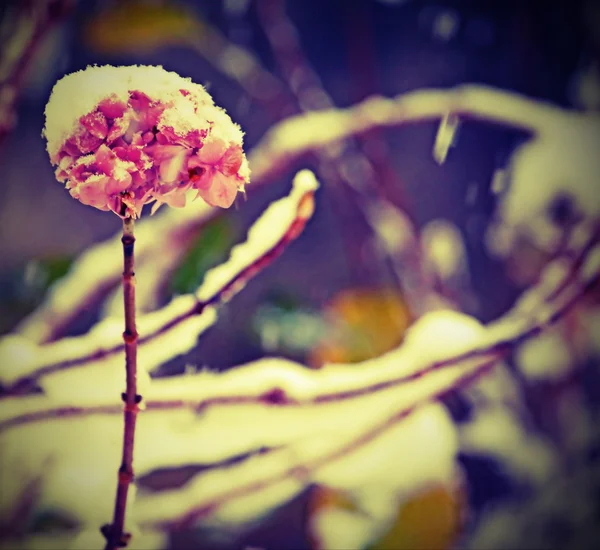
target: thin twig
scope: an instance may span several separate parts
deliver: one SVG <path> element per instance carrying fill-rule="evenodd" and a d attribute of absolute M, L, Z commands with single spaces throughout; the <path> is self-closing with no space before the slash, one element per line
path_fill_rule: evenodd
<path fill-rule="evenodd" d="M 425 365 L 417 371 L 360 386 L 349 390 L 339 389 L 314 395 L 300 399 L 277 386 L 270 391 L 255 393 L 201 397 L 197 399 L 160 399 L 160 391 L 156 391 L 160 382 L 155 382 L 155 396 L 146 401 L 145 411 L 149 414 L 153 412 L 182 409 L 188 409 L 200 414 L 212 407 L 221 406 L 240 406 L 250 404 L 267 404 L 274 407 L 300 407 L 324 405 L 333 402 L 356 398 L 413 382 L 434 372 L 455 367 L 466 361 L 481 361 L 486 362 L 492 359 L 501 360 L 520 344 L 538 335 L 546 327 L 557 322 L 600 284 L 600 272 L 581 285 L 577 283 L 578 291 L 569 293 L 569 285 L 563 281 L 572 281 L 578 274 L 570 271 L 559 284 L 560 292 L 550 291 L 553 301 L 559 301 L 554 310 L 539 316 L 531 315 L 530 322 L 522 326 L 515 324 L 515 329 L 494 339 L 482 346 L 473 347 L 461 352 Z M 56 420 L 84 416 L 118 414 L 118 409 L 113 404 L 92 406 L 64 406 L 28 412 L 0 420 L 0 432 L 26 424 L 50 420 Z M 574 267 L 578 269 L 592 250 L 591 245 L 586 245 L 574 263 Z M 517 314 L 513 312 L 493 324 L 507 323 L 509 315 L 516 319 Z M 543 302 L 548 304 L 548 296 L 544 296 Z"/>
<path fill-rule="evenodd" d="M 134 478 L 133 463 L 133 455 L 136 421 L 141 395 L 137 395 L 137 344 L 138 336 L 136 328 L 135 315 L 134 234 L 134 220 L 126 217 L 123 221 L 123 234 L 122 238 L 124 263 L 123 282 L 125 328 L 123 339 L 125 344 L 126 390 L 122 395 L 124 403 L 124 428 L 122 460 L 118 473 L 118 481 L 112 525 L 103 527 L 103 533 L 107 539 L 106 550 L 113 550 L 127 545 L 129 535 L 123 533 L 125 518 L 128 489 Z"/>
<path fill-rule="evenodd" d="M 498 360 L 494 358 L 474 367 L 472 371 L 458 378 L 452 385 L 419 400 L 407 407 L 401 407 L 365 431 L 359 433 L 345 444 L 304 463 L 297 463 L 281 471 L 262 478 L 254 478 L 241 485 L 231 487 L 206 502 L 199 503 L 174 518 L 155 521 L 146 521 L 142 519 L 141 525 L 145 528 L 161 529 L 167 531 L 175 531 L 188 529 L 200 520 L 215 514 L 223 506 L 236 499 L 260 492 L 287 481 L 296 480 L 299 486 L 305 486 L 309 484 L 317 471 L 363 448 L 414 413 L 429 405 L 437 403 L 451 392 L 467 387 L 493 369 Z M 287 452 L 284 447 L 279 452 Z"/>

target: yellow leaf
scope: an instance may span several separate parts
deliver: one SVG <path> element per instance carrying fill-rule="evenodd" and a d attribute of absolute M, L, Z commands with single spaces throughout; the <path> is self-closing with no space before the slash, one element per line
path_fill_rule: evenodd
<path fill-rule="evenodd" d="M 311 365 L 318 367 L 327 362 L 359 362 L 385 353 L 399 344 L 412 319 L 403 297 L 397 289 L 359 289 L 345 290 L 336 295 L 326 307 L 324 313 L 325 317 L 329 319 L 333 328 L 313 350 L 309 359 Z"/>
<path fill-rule="evenodd" d="M 442 485 L 432 487 L 417 494 L 400 506 L 396 520 L 392 528 L 369 549 L 371 550 L 443 550 L 452 546 L 461 529 L 463 500 L 459 489 L 451 490 Z"/>
<path fill-rule="evenodd" d="M 182 6 L 172 3 L 165 2 L 157 4 L 135 0 L 120 3 L 103 10 L 88 21 L 84 28 L 83 37 L 84 41 L 90 48 L 99 53 L 106 54 L 138 53 L 151 52 L 161 47 L 185 43 L 193 34 L 202 32 L 203 24 L 194 13 Z"/>

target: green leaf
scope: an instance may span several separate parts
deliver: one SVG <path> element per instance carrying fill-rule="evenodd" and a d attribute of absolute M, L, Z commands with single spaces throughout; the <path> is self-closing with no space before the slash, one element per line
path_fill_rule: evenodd
<path fill-rule="evenodd" d="M 74 261 L 74 257 L 61 255 L 33 260 L 22 266 L 0 274 L 0 280 L 5 291 L 0 294 L 0 308 L 2 312 L 0 319 L 0 332 L 5 332 L 12 329 L 16 323 L 40 304 L 50 286 L 66 274 Z"/>
<path fill-rule="evenodd" d="M 172 277 L 170 284 L 171 291 L 177 294 L 189 293 L 195 291 L 204 276 L 209 269 L 225 261 L 234 243 L 236 228 L 232 218 L 228 216 L 222 216 L 204 226 L 200 234 L 188 252 L 183 261 Z"/>

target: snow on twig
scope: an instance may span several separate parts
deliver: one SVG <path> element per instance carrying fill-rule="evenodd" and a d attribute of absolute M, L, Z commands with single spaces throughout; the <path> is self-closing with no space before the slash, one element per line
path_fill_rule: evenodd
<path fill-rule="evenodd" d="M 327 109 L 290 117 L 271 128 L 261 141 L 253 149 L 250 155 L 253 177 L 257 181 L 271 180 L 304 155 L 352 137 L 361 135 L 376 128 L 391 128 L 413 123 L 439 120 L 451 113 L 466 119 L 473 119 L 512 127 L 536 134 L 541 134 L 563 122 L 565 117 L 579 116 L 552 105 L 533 100 L 517 94 L 479 85 L 463 85 L 449 90 L 422 89 L 389 98 L 374 96 L 346 109 Z"/>
<path fill-rule="evenodd" d="M 148 373 L 167 360 L 189 350 L 195 343 L 198 336 L 216 320 L 215 306 L 228 300 L 243 288 L 245 284 L 284 250 L 291 241 L 297 237 L 312 214 L 314 192 L 318 184 L 311 172 L 303 171 L 298 173 L 294 181 L 294 188 L 290 195 L 272 204 L 249 230 L 247 241 L 235 247 L 226 263 L 209 271 L 196 293 L 177 297 L 162 309 L 142 316 L 138 319 L 140 364 Z M 91 387 L 84 382 L 92 377 L 85 372 L 77 376 L 79 396 L 86 386 L 91 393 L 86 399 L 102 399 L 98 393 L 113 392 L 120 379 L 119 370 L 122 348 L 120 322 L 111 318 L 100 322 L 86 335 L 70 338 L 42 346 L 36 346 L 23 337 L 10 335 L 0 341 L 0 356 L 6 366 L 0 376 L 1 383 L 10 388 L 42 378 L 44 389 L 48 391 L 50 385 L 57 392 L 64 383 L 60 374 L 65 373 L 70 381 L 79 367 L 94 368 L 103 379 L 101 387 Z"/>
<path fill-rule="evenodd" d="M 120 232 L 112 238 L 92 247 L 77 259 L 66 276 L 57 281 L 50 289 L 43 303 L 16 328 L 17 333 L 37 343 L 44 344 L 58 339 L 68 324 L 82 310 L 101 296 L 118 285 L 120 278 L 120 260 L 114 253 L 120 246 Z M 219 211 L 201 201 L 197 201 L 182 209 L 166 209 L 156 216 L 143 218 L 137 224 L 138 241 L 137 272 L 144 275 L 138 285 L 140 312 L 150 311 L 154 303 L 156 287 L 185 251 L 189 241 L 185 237 L 193 234 Z"/>
<path fill-rule="evenodd" d="M 566 267 L 558 260 L 547 267 L 538 285 L 525 291 L 509 312 L 478 332 L 478 338 L 469 342 L 456 342 L 450 352 L 441 347 L 436 351 L 420 349 L 418 367 L 411 368 L 401 360 L 408 347 L 404 344 L 384 356 L 359 363 L 361 369 L 333 366 L 326 367 L 329 374 L 339 369 L 348 385 L 319 375 L 317 371 L 308 371 L 296 363 L 280 359 L 265 359 L 233 370 L 228 373 L 203 373 L 185 376 L 185 386 L 176 378 L 156 379 L 147 391 L 146 408 L 147 412 L 185 409 L 197 415 L 215 407 L 256 405 L 265 404 L 281 407 L 298 407 L 323 404 L 351 399 L 411 383 L 431 373 L 473 361 L 486 362 L 493 358 L 503 357 L 522 342 L 539 334 L 545 326 L 556 322 L 592 288 L 597 285 L 600 275 L 598 234 L 594 234 L 571 265 Z M 44 403 L 42 398 L 37 397 L 14 399 L 12 410 L 6 407 L 0 417 L 0 431 L 20 425 L 55 418 L 116 413 L 122 411 L 108 402 L 91 407 L 66 405 L 60 408 L 55 400 Z M 395 364 L 403 362 L 401 373 L 393 376 L 382 375 L 378 370 L 382 361 Z M 453 312 L 450 314 L 466 322 L 468 316 Z M 73 396 L 64 396 L 69 402 Z M 479 324 L 472 320 L 472 327 Z"/>
<path fill-rule="evenodd" d="M 147 392 L 149 402 L 170 400 L 174 397 L 193 399 L 252 393 L 264 396 L 250 402 L 218 404 L 198 411 L 185 408 L 146 410 L 138 419 L 135 466 L 139 476 L 161 468 L 193 464 L 206 465 L 206 470 L 177 496 L 169 492 L 161 495 L 170 502 L 157 517 L 152 504 L 158 497 L 138 493 L 133 511 L 138 524 L 156 523 L 165 528 L 164 521 L 182 526 L 200 514 L 193 508 L 210 509 L 225 521 L 244 522 L 280 503 L 311 481 L 325 480 L 334 485 L 344 485 L 350 480 L 359 485 L 369 479 L 368 470 L 354 477 L 346 475 L 356 464 L 344 462 L 348 458 L 364 460 L 374 455 L 393 458 L 393 454 L 381 453 L 381 448 L 407 441 L 401 434 L 436 433 L 434 447 L 441 446 L 443 466 L 439 472 L 440 453 L 429 459 L 429 470 L 410 478 L 411 486 L 425 477 L 448 477 L 454 448 L 453 426 L 442 409 L 436 407 L 395 429 L 396 424 L 418 407 L 459 382 L 463 376 L 479 366 L 477 360 L 414 378 L 411 383 L 382 387 L 367 394 L 359 389 L 369 381 L 378 382 L 404 371 L 417 373 L 429 358 L 422 356 L 423 344 L 433 337 L 439 339 L 438 356 L 474 343 L 482 329 L 477 322 L 459 314 L 443 313 L 424 318 L 412 329 L 405 346 L 358 370 L 353 365 L 331 366 L 317 372 L 279 359 L 266 359 L 220 374 L 205 373 L 152 381 Z M 42 490 L 42 502 L 53 502 L 87 524 L 96 520 L 106 488 L 98 481 L 111 477 L 104 473 L 118 457 L 118 445 L 109 444 L 111 434 L 119 421 L 119 414 L 70 417 L 69 421 L 37 422 L 2 431 L 4 473 L 20 462 L 21 474 L 5 487 L 17 492 L 28 472 L 36 472 L 45 460 L 57 466 L 48 469 L 46 484 Z M 54 478 L 61 472 L 70 472 L 74 479 L 87 472 L 93 455 L 94 484 L 85 495 L 78 494 L 77 483 L 70 483 L 71 492 Z M 279 476 L 291 474 L 283 493 L 272 482 L 280 483 Z M 22 461 L 17 458 L 33 440 L 37 442 Z M 340 398 L 318 400 L 323 392 L 338 393 Z M 81 446 L 85 432 L 94 440 Z M 52 400 L 45 395 L 24 400 Z M 350 414 L 356 420 L 350 425 L 346 422 Z M 382 474 L 376 467 L 372 473 L 376 478 Z"/>
<path fill-rule="evenodd" d="M 569 266 L 557 262 L 548 266 L 538 285 L 525 292 L 512 310 L 486 328 L 465 314 L 449 311 L 427 313 L 411 327 L 402 346 L 380 357 L 359 364 L 331 365 L 315 371 L 285 359 L 267 358 L 220 373 L 202 372 L 197 374 L 153 380 L 146 390 L 146 408 L 139 418 L 136 469 L 141 477 L 158 470 L 195 464 L 198 472 L 183 487 L 150 493 L 140 485 L 132 508 L 135 522 L 144 529 L 170 531 L 189 527 L 200 521 L 208 525 L 241 524 L 254 521 L 274 507 L 283 504 L 313 482 L 351 492 L 370 519 L 364 535 L 370 540 L 391 521 L 389 503 L 430 482 L 451 479 L 457 446 L 456 429 L 438 401 L 448 393 L 477 380 L 524 340 L 532 338 L 561 317 L 592 288 L 597 287 L 600 275 L 598 235 L 593 233 Z M 77 404 L 71 392 L 10 399 L 3 401 L 0 440 L 10 456 L 1 456 L 8 476 L 18 462 L 22 472 L 6 486 L 15 491 L 48 460 L 57 466 L 48 469 L 40 503 L 54 503 L 89 525 L 94 523 L 104 498 L 102 480 L 110 478 L 110 464 L 118 458 L 118 446 L 106 443 L 120 421 L 120 407 L 106 398 L 100 403 Z M 83 498 L 79 491 L 65 491 L 60 476 L 86 475 L 90 464 L 96 469 L 97 484 Z M 204 290 L 208 296 L 227 278 L 225 267 Z M 241 254 L 234 254 L 235 272 L 242 266 Z"/>

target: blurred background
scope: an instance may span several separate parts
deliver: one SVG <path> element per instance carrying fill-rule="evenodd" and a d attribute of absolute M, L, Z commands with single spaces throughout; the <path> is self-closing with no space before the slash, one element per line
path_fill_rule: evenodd
<path fill-rule="evenodd" d="M 67 272 L 74 257 L 120 230 L 119 219 L 74 201 L 54 177 L 41 135 L 45 105 L 56 79 L 92 64 L 156 64 L 206 86 L 215 100 L 244 129 L 246 150 L 250 150 L 275 122 L 300 111 L 270 44 L 269 19 L 282 4 L 296 31 L 304 62 L 311 66 L 334 105 L 345 108 L 373 94 L 390 96 L 423 88 L 447 88 L 467 83 L 485 84 L 578 110 L 597 111 L 600 107 L 600 8 L 594 0 L 555 1 L 301 0 L 190 0 L 168 1 L 118 0 L 60 1 L 6 0 L 1 8 L 0 121 L 0 332 L 7 333 L 41 302 L 49 286 Z M 371 233 L 341 185 L 325 185 L 318 194 L 316 215 L 300 239 L 222 310 L 218 323 L 191 353 L 164 366 L 163 374 L 181 373 L 186 365 L 223 369 L 270 354 L 283 355 L 317 368 L 327 361 L 359 361 L 396 347 L 414 316 L 388 266 L 376 255 Z M 498 199 L 491 182 L 526 136 L 514 129 L 471 121 L 461 125 L 448 160 L 440 166 L 430 154 L 439 123 L 412 124 L 365 138 L 364 145 L 386 159 L 385 197 L 404 210 L 420 231 L 435 221 L 450 224 L 460 237 L 468 264 L 460 287 L 448 299 L 459 309 L 486 323 L 508 310 L 518 293 L 533 280 L 546 256 L 525 242 L 516 258 L 501 261 L 488 253 L 483 237 Z M 195 239 L 165 289 L 161 300 L 196 289 L 207 269 L 223 261 L 232 247 L 271 201 L 288 193 L 293 172 L 289 171 L 268 185 L 250 186 L 233 208 L 213 219 Z M 508 474 L 485 458 L 463 456 L 469 487 L 466 506 L 444 493 L 433 493 L 415 501 L 418 512 L 403 520 L 407 526 L 442 516 L 439 510 L 461 510 L 460 520 L 447 520 L 440 539 L 398 539 L 388 547 L 449 547 L 460 542 L 466 514 L 471 531 L 476 531 L 478 514 L 493 502 L 525 502 L 523 510 L 533 509 Z M 282 521 L 278 516 L 249 537 L 247 542 L 270 548 L 310 548 L 304 523 L 308 496 L 281 512 L 286 529 L 273 527 Z M 527 523 L 524 536 L 501 547 L 530 542 L 530 548 L 560 548 L 573 534 L 573 526 L 557 517 L 550 526 Z M 557 429 L 545 414 L 561 391 L 561 384 L 536 383 L 529 391 L 534 413 L 549 432 Z M 245 60 L 233 46 L 240 47 L 262 65 L 261 78 L 243 79 Z M 72 335 L 86 331 L 100 315 L 92 307 L 71 326 Z M 577 498 L 579 485 L 566 484 L 560 498 Z M 459 396 L 447 406 L 459 417 L 462 403 Z M 593 532 L 598 509 L 584 520 Z M 593 502 L 600 507 L 600 486 Z M 315 168 L 314 158 L 301 163 Z M 584 452 L 596 457 L 599 447 Z"/>

